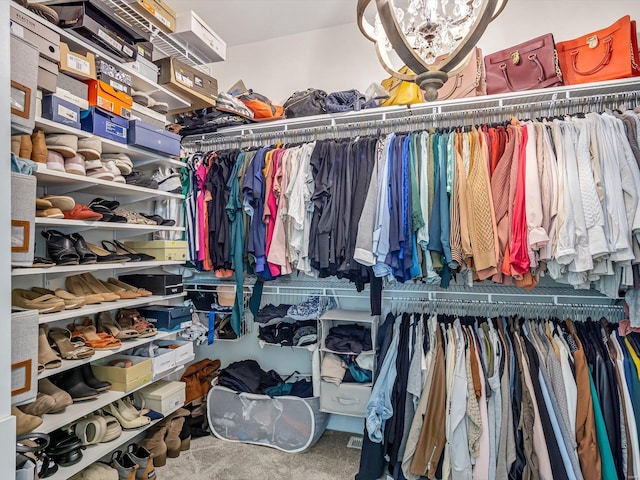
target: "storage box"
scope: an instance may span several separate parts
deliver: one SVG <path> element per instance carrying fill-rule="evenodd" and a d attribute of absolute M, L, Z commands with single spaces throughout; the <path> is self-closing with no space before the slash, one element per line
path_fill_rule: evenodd
<path fill-rule="evenodd" d="M 224 61 L 226 57 L 226 43 L 199 17 L 191 10 L 179 12 L 176 16 L 176 24 L 175 35 L 180 37 L 188 45 L 205 53 L 212 62 L 219 61 Z"/>
<path fill-rule="evenodd" d="M 172 57 L 167 57 L 155 63 L 160 67 L 160 73 L 158 83 L 192 103 L 188 110 L 215 106 L 218 90 L 217 80 L 205 74 L 196 68 L 186 65 Z"/>
<path fill-rule="evenodd" d="M 138 55 L 137 59 L 141 59 L 141 58 L 145 59 L 150 62 L 154 61 L 153 60 L 153 55 L 154 47 L 152 42 L 140 42 L 135 45 L 138 51 Z"/>
<path fill-rule="evenodd" d="M 36 177 L 32 175 L 28 175 L 17 173 L 11 173 L 11 200 L 10 204 L 11 212 L 11 265 L 15 267 L 32 267 L 34 258 L 34 251 L 36 239 L 35 222 L 35 204 L 34 200 L 36 193 Z"/>
<path fill-rule="evenodd" d="M 51 62 L 40 55 L 38 63 L 38 70 L 37 87 L 42 90 L 48 93 L 55 93 L 57 89 L 58 66 L 57 63 Z"/>
<path fill-rule="evenodd" d="M 50 61 L 56 63 L 60 62 L 60 35 L 47 26 L 46 22 L 37 21 L 21 12 L 12 5 L 10 8 L 10 30 L 11 34 L 26 41 L 37 48 L 40 55 Z"/>
<path fill-rule="evenodd" d="M 38 66 L 39 54 L 36 48 L 20 38 L 10 35 L 10 64 L 11 80 L 10 95 L 11 113 L 12 133 L 16 131 L 24 134 L 29 133 L 35 128 L 35 110 L 37 90 Z"/>
<path fill-rule="evenodd" d="M 175 354 L 175 362 L 176 366 L 188 363 L 194 359 L 194 351 L 193 342 L 188 341 L 168 340 L 160 340 L 153 343 L 162 348 L 167 348 L 172 349 Z"/>
<path fill-rule="evenodd" d="M 155 127 L 139 120 L 132 120 L 129 125 L 128 136 L 128 144 L 172 156 L 180 156 L 180 144 L 181 136 L 167 131 L 162 127 Z M 180 259 L 186 259 L 186 254 L 185 257 Z"/>
<path fill-rule="evenodd" d="M 38 346 L 38 328 L 39 316 L 37 310 L 26 310 L 22 311 L 12 311 L 11 317 L 11 404 L 22 404 L 35 401 L 37 394 Z"/>
<path fill-rule="evenodd" d="M 321 382 L 320 391 L 320 410 L 324 412 L 352 416 L 365 417 L 366 413 L 366 406 L 369 400 L 371 393 L 371 387 L 354 383 L 343 383 L 339 386 L 328 382 Z"/>
<path fill-rule="evenodd" d="M 132 107 L 132 111 L 130 121 L 135 120 L 140 120 L 155 127 L 160 128 L 164 128 L 167 123 L 166 115 L 160 113 L 138 104 L 134 101 Z"/>
<path fill-rule="evenodd" d="M 222 386 L 214 385 L 207 395 L 207 416 L 210 429 L 216 437 L 228 441 L 257 444 L 278 449 L 288 453 L 298 453 L 306 451 L 316 443 L 325 431 L 330 416 L 321 412 L 318 397 L 305 398 L 286 396 L 272 398 L 266 395 L 259 395 L 247 393 L 239 393 Z"/>
<path fill-rule="evenodd" d="M 120 116 L 126 119 L 130 117 L 132 101 L 132 97 L 124 92 L 116 90 L 115 88 L 108 84 L 99 80 L 93 80 L 88 82 L 88 97 L 90 106 L 95 106 Z"/>
<path fill-rule="evenodd" d="M 110 62 L 103 59 L 96 59 L 96 71 L 97 79 L 109 85 L 117 90 L 125 93 L 130 96 L 131 95 L 132 79 L 130 74 L 122 70 Z"/>
<path fill-rule="evenodd" d="M 182 275 L 162 274 L 129 274 L 127 275 L 120 275 L 119 280 L 137 287 L 151 291 L 155 295 L 171 295 L 183 292 Z"/>
<path fill-rule="evenodd" d="M 36 93 L 36 97 L 35 114 L 36 118 L 41 117 L 42 117 L 42 106 L 43 94 L 42 90 L 38 89 Z"/>
<path fill-rule="evenodd" d="M 46 95 L 43 97 L 42 110 L 42 116 L 57 123 L 63 124 L 74 128 L 81 129 L 80 116 L 80 108 L 72 103 L 54 95 Z"/>
<path fill-rule="evenodd" d="M 186 398 L 186 385 L 184 382 L 159 380 L 151 385 L 140 390 L 140 394 L 144 399 L 145 407 L 161 413 L 166 416 L 180 407 L 183 406 Z"/>
<path fill-rule="evenodd" d="M 73 95 L 82 99 L 87 102 L 87 106 L 84 108 L 80 107 L 86 110 L 88 107 L 88 87 L 86 83 L 66 74 L 59 73 L 57 80 L 57 87 Z"/>
<path fill-rule="evenodd" d="M 127 142 L 127 135 L 128 121 L 124 118 L 96 107 L 91 107 L 87 110 L 81 112 L 81 126 L 82 130 L 124 144 Z"/>
<path fill-rule="evenodd" d="M 92 368 L 94 375 L 100 380 L 112 383 L 110 389 L 123 392 L 127 392 L 151 382 L 153 378 L 152 371 L 152 364 L 151 359 L 139 357 L 127 357 L 127 359 L 132 361 L 132 366 L 128 368 L 123 368 L 115 366 L 109 366 L 107 363 L 125 357 L 120 355 L 116 355 L 92 364 Z"/>
<path fill-rule="evenodd" d="M 135 60 L 137 56 L 136 43 L 150 40 L 149 36 L 129 24 L 127 24 L 116 17 L 113 10 L 95 0 L 78 0 L 74 1 L 64 0 L 47 1 L 47 5 L 58 12 L 60 28 L 71 28 L 80 35 L 86 38 L 111 54 L 121 58 L 125 61 Z"/>
<path fill-rule="evenodd" d="M 138 57 L 138 59 L 134 62 L 125 63 L 124 65 L 133 71 L 137 72 L 142 76 L 154 83 L 158 83 L 159 67 L 149 60 L 145 58 Z"/>
<path fill-rule="evenodd" d="M 191 325 L 192 319 L 192 308 L 185 306 L 170 306 L 155 305 L 151 306 L 138 308 L 139 313 L 147 320 L 155 325 L 158 329 L 169 330 L 181 329 L 186 328 Z"/>
<path fill-rule="evenodd" d="M 66 43 L 62 42 L 60 44 L 60 58 L 59 71 L 77 79 L 84 80 L 96 80 L 95 58 L 94 54 L 90 52 L 84 55 L 71 51 Z"/>
<path fill-rule="evenodd" d="M 326 348 L 325 342 L 330 330 L 333 326 L 349 324 L 355 324 L 360 325 L 369 330 L 373 347 L 376 343 L 376 335 L 379 316 L 371 316 L 369 311 L 344 310 L 340 308 L 326 311 L 320 319 L 321 323 L 321 348 L 326 351 L 332 351 Z M 340 354 L 342 352 L 334 352 Z"/>
<path fill-rule="evenodd" d="M 186 261 L 187 257 L 187 242 L 182 240 L 155 240 L 151 241 L 143 241 L 125 242 L 125 244 L 136 251 L 152 255 L 158 260 L 163 261 Z"/>
<path fill-rule="evenodd" d="M 167 33 L 171 33 L 175 31 L 176 21 L 176 15 L 173 9 L 167 5 L 163 0 L 126 0 L 134 10 L 135 10 L 147 19 Z"/>
<path fill-rule="evenodd" d="M 117 358 L 127 358 L 131 360 L 142 358 L 149 358 L 151 361 L 152 374 L 154 378 L 176 367 L 175 358 L 175 353 L 173 350 L 163 349 L 158 349 L 158 355 L 154 357 L 147 357 L 131 355 L 121 355 Z"/>
<path fill-rule="evenodd" d="M 88 99 L 79 97 L 59 87 L 56 90 L 55 95 L 60 98 L 76 106 L 81 110 L 86 110 L 89 108 Z"/>

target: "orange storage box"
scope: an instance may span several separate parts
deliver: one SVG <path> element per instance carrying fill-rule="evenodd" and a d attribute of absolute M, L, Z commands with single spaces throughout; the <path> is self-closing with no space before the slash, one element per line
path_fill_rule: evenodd
<path fill-rule="evenodd" d="M 131 109 L 133 102 L 131 96 L 121 91 L 116 90 L 108 84 L 99 80 L 92 80 L 87 82 L 88 86 L 88 98 L 90 106 L 96 106 L 122 117 L 129 119 L 131 114 Z"/>

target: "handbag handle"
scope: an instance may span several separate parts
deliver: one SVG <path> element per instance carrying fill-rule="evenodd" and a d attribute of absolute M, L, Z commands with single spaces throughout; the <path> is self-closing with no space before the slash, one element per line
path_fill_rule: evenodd
<path fill-rule="evenodd" d="M 572 67 L 574 71 L 580 75 L 587 76 L 592 75 L 603 69 L 607 65 L 610 63 L 613 53 L 613 40 L 610 36 L 602 40 L 606 46 L 606 50 L 604 55 L 599 64 L 592 69 L 588 71 L 582 71 L 578 69 L 577 64 L 577 57 L 580 50 L 573 50 L 571 53 L 572 63 Z"/>
<path fill-rule="evenodd" d="M 545 77 L 544 71 L 543 67 L 538 58 L 537 54 L 530 54 L 527 58 L 538 67 L 539 73 L 538 79 L 538 83 L 542 83 Z M 508 76 L 507 67 L 506 63 L 499 64 L 501 69 L 506 83 L 508 87 L 511 91 L 517 91 L 512 85 Z"/>

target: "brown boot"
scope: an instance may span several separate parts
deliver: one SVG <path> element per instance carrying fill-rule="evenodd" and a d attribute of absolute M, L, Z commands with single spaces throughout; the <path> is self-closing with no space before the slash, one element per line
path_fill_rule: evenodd
<path fill-rule="evenodd" d="M 28 433 L 34 430 L 41 425 L 43 421 L 42 418 L 22 412 L 21 410 L 16 407 L 11 407 L 11 414 L 16 417 L 16 434 L 20 435 Z"/>
<path fill-rule="evenodd" d="M 35 162 L 42 163 L 46 163 L 47 157 L 47 150 L 45 136 L 44 132 L 42 130 L 38 130 L 32 134 L 31 138 L 32 146 L 32 150 L 31 159 Z"/>
<path fill-rule="evenodd" d="M 179 457 L 181 449 L 181 440 L 179 436 L 185 422 L 185 418 L 181 416 L 182 417 L 176 417 L 170 420 L 167 430 L 167 434 L 165 439 L 165 443 L 167 447 L 167 454 L 169 458 L 175 458 Z"/>
<path fill-rule="evenodd" d="M 32 151 L 32 143 L 30 135 L 24 135 L 20 137 L 21 140 L 19 153 L 18 157 L 26 159 L 31 159 Z"/>
<path fill-rule="evenodd" d="M 167 451 L 167 446 L 165 442 L 165 436 L 167 432 L 167 427 L 163 425 L 159 424 L 150 428 L 146 437 L 138 445 L 147 449 L 153 456 L 153 462 L 156 467 L 161 467 L 166 465 Z"/>
<path fill-rule="evenodd" d="M 11 150 L 15 155 L 19 157 L 20 155 L 21 140 L 21 136 L 12 136 L 11 139 Z"/>

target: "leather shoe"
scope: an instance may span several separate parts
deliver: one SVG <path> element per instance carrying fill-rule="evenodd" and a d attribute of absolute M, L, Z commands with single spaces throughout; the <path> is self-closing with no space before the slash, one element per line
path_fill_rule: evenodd
<path fill-rule="evenodd" d="M 62 411 L 73 403 L 72 397 L 66 392 L 54 385 L 49 379 L 45 378 L 38 381 L 38 391 L 54 399 L 55 401 L 55 408 L 48 413 L 57 413 Z"/>
<path fill-rule="evenodd" d="M 83 380 L 82 374 L 79 369 L 75 368 L 69 372 L 65 372 L 65 374 L 57 376 L 51 379 L 57 386 L 67 392 L 72 398 L 74 402 L 96 399 L 100 393 L 98 391 L 88 386 Z"/>
<path fill-rule="evenodd" d="M 82 373 L 83 380 L 89 387 L 94 389 L 100 392 L 107 390 L 111 387 L 111 383 L 106 381 L 102 381 L 96 378 L 94 375 L 90 365 L 85 363 L 80 369 Z"/>
<path fill-rule="evenodd" d="M 50 412 L 56 409 L 56 402 L 54 398 L 48 395 L 39 392 L 37 396 L 35 401 L 18 407 L 21 411 L 27 414 L 36 416 L 41 417 L 45 414 Z"/>
<path fill-rule="evenodd" d="M 41 425 L 43 421 L 40 417 L 24 413 L 16 407 L 11 407 L 11 414 L 16 417 L 16 435 L 22 435 L 28 433 L 34 430 Z"/>

